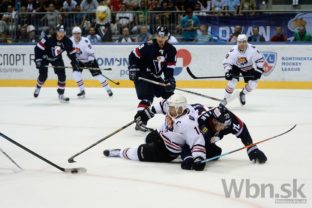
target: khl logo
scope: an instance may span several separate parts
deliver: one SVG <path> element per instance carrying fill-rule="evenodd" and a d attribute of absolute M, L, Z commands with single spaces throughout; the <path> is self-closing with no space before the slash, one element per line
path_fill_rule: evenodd
<path fill-rule="evenodd" d="M 176 66 L 174 70 L 174 76 L 178 76 L 182 71 L 182 69 L 187 67 L 191 63 L 192 57 L 190 52 L 186 49 L 179 49 L 176 54 L 177 60 Z"/>
<path fill-rule="evenodd" d="M 264 72 L 264 75 L 267 76 L 273 71 L 276 64 L 277 58 L 277 54 L 276 52 L 268 51 L 263 51 L 262 53 L 264 57 L 265 61 L 264 62 L 263 68 Z"/>

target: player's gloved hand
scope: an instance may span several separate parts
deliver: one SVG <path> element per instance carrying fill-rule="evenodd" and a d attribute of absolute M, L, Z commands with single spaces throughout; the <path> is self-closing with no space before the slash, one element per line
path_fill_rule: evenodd
<path fill-rule="evenodd" d="M 142 124 L 147 123 L 148 120 L 154 117 L 154 113 L 148 108 L 145 109 L 137 112 L 134 118 L 137 124 L 142 125 L 140 124 L 144 123 Z"/>
<path fill-rule="evenodd" d="M 141 68 L 137 68 L 139 67 L 132 65 L 134 66 L 130 66 L 128 67 L 129 71 L 129 79 L 133 81 L 137 80 L 139 75 L 140 69 Z"/>
<path fill-rule="evenodd" d="M 257 162 L 261 164 L 261 163 L 265 163 L 267 160 L 267 158 L 263 152 L 257 148 L 256 144 L 255 146 L 253 146 L 247 149 L 247 151 L 250 161 L 253 161 L 254 163 L 258 163 Z"/>
<path fill-rule="evenodd" d="M 181 164 L 181 168 L 187 170 L 191 170 L 192 168 L 192 167 L 194 160 L 192 156 L 188 156 L 184 158 Z"/>
<path fill-rule="evenodd" d="M 164 83 L 166 84 L 165 89 L 166 92 L 174 92 L 174 91 L 176 87 L 176 82 L 174 78 L 168 78 L 170 79 L 165 79 Z"/>
<path fill-rule="evenodd" d="M 204 170 L 206 163 L 204 163 L 200 162 L 204 160 L 204 158 L 200 157 L 196 157 L 194 160 L 192 167 L 192 169 L 197 170 L 195 171 L 200 171 Z"/>
<path fill-rule="evenodd" d="M 41 66 L 42 68 L 42 59 L 36 59 L 35 62 L 36 67 L 38 70 Z"/>
<path fill-rule="evenodd" d="M 254 74 L 255 78 L 256 79 L 260 79 L 263 73 L 264 72 L 262 68 L 257 68 L 255 71 L 255 76 Z"/>
<path fill-rule="evenodd" d="M 231 70 L 229 70 L 229 71 L 225 73 L 225 79 L 228 80 L 232 80 L 233 79 L 233 75 Z"/>
<path fill-rule="evenodd" d="M 71 64 L 74 70 L 79 70 L 80 69 L 79 62 L 77 61 L 71 61 Z"/>

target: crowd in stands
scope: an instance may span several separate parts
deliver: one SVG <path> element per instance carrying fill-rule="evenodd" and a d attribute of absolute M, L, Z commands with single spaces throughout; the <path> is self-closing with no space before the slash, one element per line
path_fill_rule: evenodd
<path fill-rule="evenodd" d="M 172 35 L 171 39 L 173 43 L 178 41 L 189 42 L 217 42 L 209 30 L 209 25 L 201 24 L 198 17 L 200 15 L 227 16 L 234 16 L 257 15 L 258 9 L 264 9 L 269 8 L 272 0 L 172 0 L 63 0 L 0 0 L 0 43 L 8 43 L 15 42 L 19 43 L 32 42 L 36 42 L 42 35 L 42 31 L 46 34 L 51 34 L 55 26 L 60 23 L 64 24 L 70 35 L 70 29 L 74 26 L 81 26 L 84 35 L 88 37 L 92 43 L 107 42 L 118 42 L 123 43 L 140 42 L 144 42 L 152 38 L 153 30 L 153 26 L 158 25 L 165 25 L 170 28 Z M 96 22 L 96 9 L 102 5 L 106 5 L 110 10 L 109 17 L 109 35 L 104 37 L 98 33 Z M 293 35 L 295 41 L 312 41 L 311 35 L 306 30 L 305 26 L 301 26 Z M 275 42 L 281 42 L 288 41 L 288 37 L 283 33 L 283 27 L 277 25 L 275 32 L 270 41 Z M 259 27 L 254 26 L 251 34 L 248 39 L 251 42 L 265 42 L 265 39 L 259 30 Z M 242 27 L 238 25 L 227 42 L 235 42 L 237 37 L 242 31 Z"/>

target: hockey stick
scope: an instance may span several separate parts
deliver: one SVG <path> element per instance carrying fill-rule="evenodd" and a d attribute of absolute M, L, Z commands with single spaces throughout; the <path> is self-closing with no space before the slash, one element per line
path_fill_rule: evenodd
<path fill-rule="evenodd" d="M 205 76 L 199 77 L 194 75 L 191 71 L 189 67 L 186 68 L 186 69 L 189 75 L 194 79 L 208 79 L 221 78 L 225 78 L 225 76 Z M 252 78 L 255 76 L 244 76 L 241 75 L 237 76 L 234 77 L 243 77 L 248 78 Z"/>
<path fill-rule="evenodd" d="M 81 167 L 79 168 L 64 168 L 60 166 L 59 166 L 45 158 L 29 149 L 26 147 L 17 142 L 0 132 L 0 136 L 14 144 L 31 154 L 47 163 L 63 172 L 68 173 L 76 174 L 77 173 L 85 173 L 87 171 L 86 169 Z"/>
<path fill-rule="evenodd" d="M 175 89 L 177 90 L 188 93 L 196 95 L 207 98 L 217 101 L 223 101 L 220 99 L 216 98 L 202 94 L 195 92 L 191 91 L 178 88 Z M 152 80 L 151 80 L 144 78 L 140 77 L 137 79 L 141 80 L 151 83 L 161 86 L 165 86 L 163 87 L 167 86 L 166 84 Z"/>
<path fill-rule="evenodd" d="M 219 158 L 233 153 L 244 149 L 249 148 L 256 145 L 264 142 L 281 136 L 285 134 L 286 134 L 294 129 L 297 125 L 296 123 L 295 125 L 288 130 L 284 132 L 279 134 L 263 140 L 261 140 L 252 144 L 237 149 L 214 157 L 201 161 L 201 163 L 206 163 Z"/>
<path fill-rule="evenodd" d="M 20 167 L 7 153 L 0 148 L 0 150 L 9 160 L 21 170 L 22 170 L 24 169 Z"/>
<path fill-rule="evenodd" d="M 43 67 L 47 67 L 57 68 L 64 69 L 73 69 L 73 67 L 69 66 L 63 66 L 65 67 L 61 66 L 59 66 L 53 67 L 55 66 L 53 66 L 48 65 Z M 82 69 L 98 70 L 112 70 L 112 68 L 106 68 L 102 69 L 98 68 L 94 68 L 84 67 L 79 67 Z M 120 85 L 120 83 L 118 82 L 116 82 L 106 76 L 102 74 L 106 79 L 113 83 L 113 84 Z"/>
<path fill-rule="evenodd" d="M 54 68 L 65 69 L 73 69 L 73 67 L 71 66 L 56 66 L 46 65 L 48 66 L 43 66 L 46 67 Z M 94 68 L 90 67 L 92 68 L 88 67 L 80 67 L 78 68 L 83 69 L 98 70 L 112 70 L 112 68 L 102 68 L 104 69 L 98 68 Z"/>
<path fill-rule="evenodd" d="M 136 121 L 134 120 L 129 123 L 116 130 L 110 134 L 99 140 L 86 148 L 70 157 L 68 160 L 69 163 L 77 162 L 74 159 L 74 158 L 90 149 L 98 144 L 114 135 L 119 132 L 128 127 L 134 123 L 136 123 Z"/>

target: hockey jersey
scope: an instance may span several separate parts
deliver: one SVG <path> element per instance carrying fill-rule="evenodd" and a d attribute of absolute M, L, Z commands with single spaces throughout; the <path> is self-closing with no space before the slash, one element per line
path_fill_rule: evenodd
<path fill-rule="evenodd" d="M 66 51 L 68 56 L 71 60 L 73 62 L 77 61 L 76 60 L 75 54 L 76 52 L 73 46 L 72 42 L 68 37 L 64 36 L 64 38 L 60 41 L 59 42 L 56 38 L 56 33 L 49 38 L 45 37 L 40 40 L 37 44 L 35 48 L 35 59 L 45 59 L 50 61 L 54 61 L 58 59 L 62 59 L 62 55 L 61 54 L 65 51 Z"/>
<path fill-rule="evenodd" d="M 176 49 L 174 46 L 167 42 L 162 50 L 158 45 L 156 39 L 154 40 L 143 44 L 137 47 L 130 53 L 129 58 L 129 66 L 136 66 L 148 75 L 149 74 L 155 77 L 160 77 L 164 72 L 164 78 L 166 79 L 173 78 L 174 69 L 176 64 Z"/>
<path fill-rule="evenodd" d="M 188 145 L 190 147 L 193 158 L 199 157 L 206 158 L 205 140 L 203 136 L 200 132 L 198 128 L 197 118 L 198 112 L 190 105 L 188 105 L 186 111 L 187 113 L 179 117 L 172 120 L 169 125 L 167 118 L 166 121 L 158 130 L 159 133 L 162 138 L 167 149 L 174 154 L 180 154 L 184 145 Z M 166 114 L 168 109 L 166 100 L 159 103 L 153 106 L 156 112 L 157 113 L 161 113 Z"/>
<path fill-rule="evenodd" d="M 69 39 L 73 42 L 73 47 L 75 48 L 76 52 L 76 56 L 78 61 L 84 63 L 85 63 L 96 60 L 95 59 L 95 57 L 93 49 L 91 44 L 88 38 L 82 36 L 79 42 L 75 41 L 74 37 L 73 36 Z"/>
<path fill-rule="evenodd" d="M 236 45 L 227 53 L 223 62 L 223 65 L 226 72 L 227 72 L 232 69 L 233 66 L 235 66 L 239 68 L 239 69 L 243 71 L 247 71 L 253 68 L 253 64 L 255 63 L 256 67 L 256 71 L 258 69 L 262 69 L 263 67 L 264 62 L 264 58 L 262 54 L 256 49 L 256 47 L 248 43 L 247 45 L 247 49 L 244 51 L 240 51 L 237 45 Z"/>

